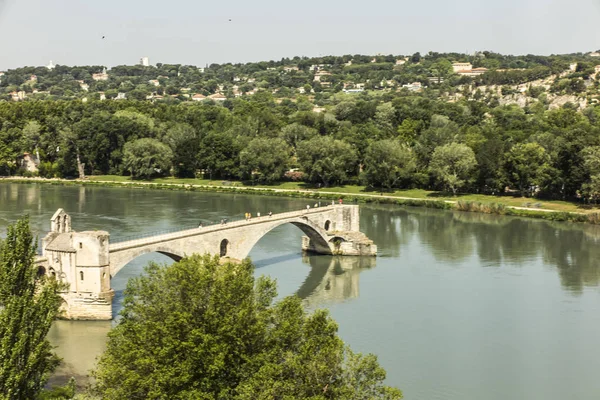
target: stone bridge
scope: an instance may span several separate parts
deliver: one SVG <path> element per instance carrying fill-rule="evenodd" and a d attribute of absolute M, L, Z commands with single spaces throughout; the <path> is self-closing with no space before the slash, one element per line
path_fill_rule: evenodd
<path fill-rule="evenodd" d="M 240 260 L 246 258 L 256 243 L 268 232 L 281 225 L 289 223 L 298 227 L 305 235 L 302 239 L 302 250 L 313 253 L 358 256 L 375 256 L 378 248 L 359 229 L 359 209 L 357 205 L 330 205 L 322 207 L 258 217 L 245 220 L 183 230 L 140 239 L 111 243 L 109 233 L 105 231 L 76 232 L 71 230 L 71 217 L 60 208 L 51 219 L 51 230 L 43 240 L 42 255 L 37 261 L 39 267 L 49 274 L 69 284 L 69 290 L 64 295 L 64 317 L 71 319 L 111 319 L 114 293 L 110 287 L 110 281 L 124 266 L 137 257 L 146 253 L 157 252 L 165 255 L 176 261 L 194 253 L 208 253 L 218 255 L 225 259 Z"/>

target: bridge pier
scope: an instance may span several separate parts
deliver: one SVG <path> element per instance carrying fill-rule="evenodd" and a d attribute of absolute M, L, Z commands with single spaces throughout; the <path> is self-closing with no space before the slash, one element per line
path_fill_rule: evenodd
<path fill-rule="evenodd" d="M 254 246 L 266 233 L 283 224 L 291 223 L 303 231 L 302 246 L 303 251 L 321 254 L 351 256 L 376 256 L 377 246 L 359 231 L 359 207 L 355 205 L 333 205 L 279 214 L 223 224 L 192 228 L 145 238 L 109 244 L 110 236 L 107 231 L 79 232 L 72 231 L 70 217 L 60 208 L 51 219 L 51 230 L 43 240 L 42 256 L 36 260 L 39 268 L 43 268 L 45 273 L 69 284 L 68 288 L 63 294 L 63 317 L 69 319 L 112 320 L 112 302 L 114 294 L 109 281 L 128 263 L 139 255 L 156 252 L 169 256 L 175 261 L 194 253 L 218 254 L 222 257 L 241 260 L 247 257 Z"/>

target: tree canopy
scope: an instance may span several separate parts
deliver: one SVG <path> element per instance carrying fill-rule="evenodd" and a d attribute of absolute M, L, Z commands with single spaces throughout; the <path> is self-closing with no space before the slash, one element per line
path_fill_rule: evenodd
<path fill-rule="evenodd" d="M 34 263 L 36 248 L 29 226 L 28 218 L 25 218 L 8 227 L 6 239 L 0 242 L 0 400 L 11 400 L 34 399 L 44 387 L 50 373 L 55 369 L 59 361 L 47 339 L 47 335 L 51 325 L 58 315 L 62 299 L 58 293 L 61 288 L 56 280 L 40 275 L 38 268 Z"/>
<path fill-rule="evenodd" d="M 314 399 L 401 399 L 401 391 L 384 385 L 385 373 L 373 355 L 363 356 L 347 350 L 337 333 L 337 326 L 326 311 L 320 310 L 308 315 L 298 297 L 288 297 L 275 304 L 276 286 L 274 281 L 266 277 L 254 278 L 254 268 L 250 261 L 220 264 L 218 257 L 194 255 L 170 266 L 149 264 L 145 275 L 128 281 L 120 323 L 109 333 L 107 349 L 97 365 L 95 392 L 107 399 Z"/>

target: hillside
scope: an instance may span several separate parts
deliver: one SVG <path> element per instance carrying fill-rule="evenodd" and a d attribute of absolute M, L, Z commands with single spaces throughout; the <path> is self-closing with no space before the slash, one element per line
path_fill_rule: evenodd
<path fill-rule="evenodd" d="M 554 56 L 507 56 L 485 52 L 474 55 L 430 53 L 424 56 L 354 56 L 286 59 L 260 63 L 213 65 L 203 68 L 175 65 L 101 67 L 27 67 L 6 71 L 0 78 L 0 175 L 20 174 L 53 177 L 70 177 L 113 174 L 148 179 L 164 176 L 239 179 L 263 184 L 291 180 L 321 187 L 353 183 L 383 190 L 414 188 L 445 191 L 496 194 L 508 193 L 595 203 L 600 196 L 600 112 L 596 74 L 600 71 L 598 53 Z"/>

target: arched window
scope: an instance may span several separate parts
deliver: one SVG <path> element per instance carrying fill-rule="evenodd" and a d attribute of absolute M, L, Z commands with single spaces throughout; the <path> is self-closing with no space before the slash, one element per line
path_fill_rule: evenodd
<path fill-rule="evenodd" d="M 84 279 L 84 272 L 82 271 L 80 271 L 80 280 L 83 281 Z"/>

